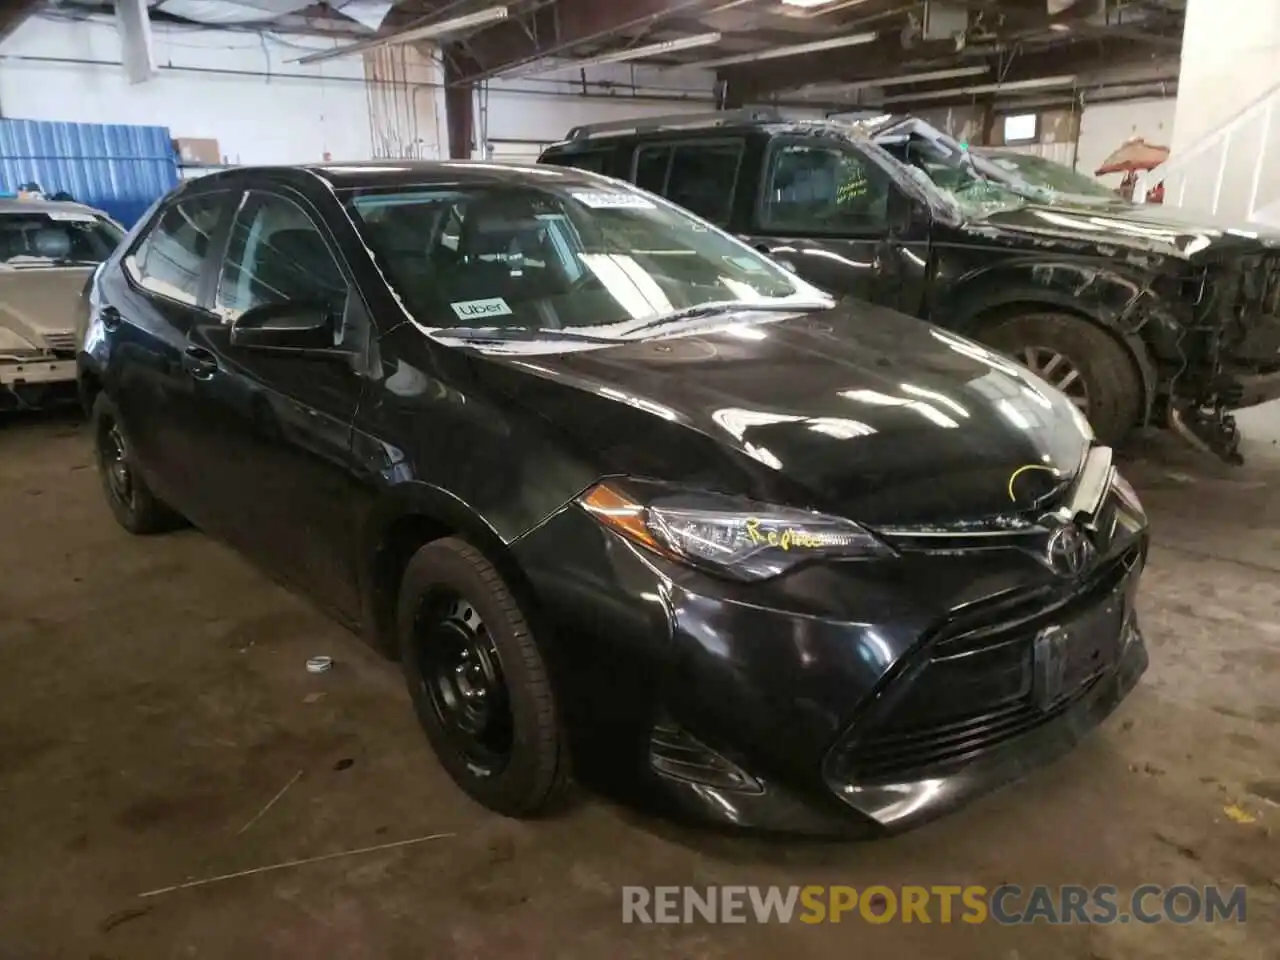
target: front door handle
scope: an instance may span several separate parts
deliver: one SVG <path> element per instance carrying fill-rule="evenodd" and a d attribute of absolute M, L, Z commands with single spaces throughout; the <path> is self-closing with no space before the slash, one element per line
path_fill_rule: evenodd
<path fill-rule="evenodd" d="M 104 329 L 109 332 L 116 331 L 122 324 L 123 318 L 119 310 L 113 306 L 104 306 L 99 313 L 99 319 Z"/>
<path fill-rule="evenodd" d="M 195 379 L 206 380 L 210 379 L 216 374 L 218 367 L 217 359 L 213 353 L 205 348 L 193 345 L 186 348 L 183 359 L 183 368 Z"/>

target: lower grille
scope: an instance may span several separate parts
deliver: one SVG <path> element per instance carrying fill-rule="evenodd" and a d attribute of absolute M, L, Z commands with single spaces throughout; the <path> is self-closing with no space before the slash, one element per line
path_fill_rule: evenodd
<path fill-rule="evenodd" d="M 43 338 L 48 349 L 58 355 L 75 354 L 78 348 L 77 335 L 71 331 L 59 332 L 44 334 Z"/>
<path fill-rule="evenodd" d="M 1086 676 L 1067 695 L 1049 705 L 1037 702 L 1034 652 L 1037 635 L 1051 623 L 1075 618 L 1104 604 L 1116 591 L 1128 588 L 1128 576 L 1142 561 L 1141 547 L 1135 547 L 1098 570 L 1067 597 L 1043 591 L 1001 598 L 970 610 L 944 624 L 924 646 L 916 661 L 888 686 L 872 713 L 862 719 L 833 749 L 826 764 L 831 779 L 844 783 L 881 781 L 921 771 L 962 764 L 1057 717 L 1089 694 L 1105 671 L 1105 666 Z"/>
<path fill-rule="evenodd" d="M 759 782 L 740 768 L 673 723 L 665 722 L 654 726 L 650 739 L 650 766 L 656 771 L 667 776 L 713 787 L 741 792 L 756 793 L 763 792 Z"/>

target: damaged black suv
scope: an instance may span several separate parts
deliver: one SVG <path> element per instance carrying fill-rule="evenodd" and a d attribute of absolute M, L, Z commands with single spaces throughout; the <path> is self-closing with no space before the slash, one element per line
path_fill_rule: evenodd
<path fill-rule="evenodd" d="M 631 181 L 743 236 L 812 282 L 834 293 L 883 304 L 973 337 L 1010 355 L 1063 391 L 1087 414 L 1101 440 L 1115 445 L 1136 425 L 1167 426 L 1201 449 L 1238 462 L 1239 437 L 1231 410 L 1280 396 L 1280 237 L 1187 219 L 1167 209 L 1056 194 L 979 167 L 959 145 L 916 123 L 866 131 L 843 123 L 794 121 L 761 110 L 580 126 L 540 156 L 541 163 L 579 167 Z"/>

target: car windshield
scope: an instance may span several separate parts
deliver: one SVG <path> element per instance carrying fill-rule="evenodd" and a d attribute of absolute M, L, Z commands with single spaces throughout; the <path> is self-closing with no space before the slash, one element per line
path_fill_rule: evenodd
<path fill-rule="evenodd" d="M 1031 186 L 1021 190 L 1010 184 L 1001 183 L 984 177 L 974 169 L 966 156 L 949 152 L 942 145 L 923 138 L 912 137 L 899 141 L 886 142 L 881 144 L 896 160 L 924 174 L 955 206 L 965 218 L 980 219 L 993 213 L 1018 208 L 1027 204 L 1032 199 L 1044 199 Z"/>
<path fill-rule="evenodd" d="M 598 184 L 431 186 L 356 195 L 349 202 L 358 228 L 398 296 L 417 321 L 430 328 L 562 331 L 567 335 L 615 336 L 671 318 L 723 308 L 770 309 L 830 304 L 826 295 L 737 240 L 660 199 L 610 180 Z"/>
<path fill-rule="evenodd" d="M 1036 156 L 1011 153 L 984 153 L 988 162 L 1033 186 L 1045 188 L 1060 193 L 1114 200 L 1120 199 L 1114 190 L 1094 179 L 1061 164 Z"/>
<path fill-rule="evenodd" d="M 13 266 L 38 265 L 97 264 L 108 258 L 124 234 L 111 222 L 86 211 L 61 211 L 0 214 L 0 261 Z"/>

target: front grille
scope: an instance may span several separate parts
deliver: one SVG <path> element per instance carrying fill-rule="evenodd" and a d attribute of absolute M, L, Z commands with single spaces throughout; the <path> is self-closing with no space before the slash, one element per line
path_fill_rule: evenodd
<path fill-rule="evenodd" d="M 1096 673 L 1047 709 L 1035 701 L 1035 641 L 1042 628 L 1054 622 L 1069 620 L 1104 603 L 1142 561 L 1140 545 L 1094 571 L 1087 581 L 1075 584 L 1071 592 L 1040 590 L 1007 595 L 960 612 L 936 630 L 911 663 L 888 686 L 869 715 L 862 718 L 834 748 L 828 760 L 829 777 L 841 783 L 870 782 L 963 763 L 1055 718 L 1088 694 L 1102 673 Z"/>
<path fill-rule="evenodd" d="M 74 355 L 78 348 L 77 335 L 71 331 L 64 331 L 44 334 L 44 339 L 47 349 L 58 355 Z"/>

